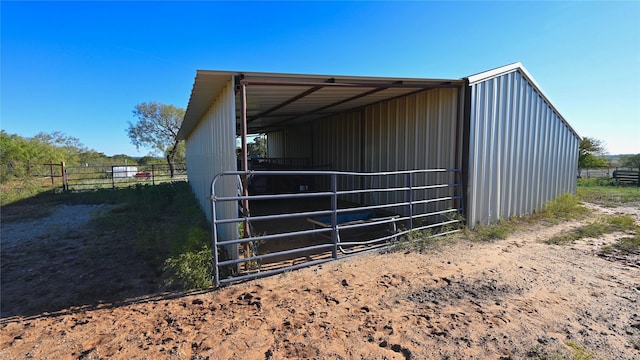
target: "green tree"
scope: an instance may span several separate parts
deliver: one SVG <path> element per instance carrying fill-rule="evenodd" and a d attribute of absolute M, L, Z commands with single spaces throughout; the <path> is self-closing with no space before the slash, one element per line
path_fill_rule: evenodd
<path fill-rule="evenodd" d="M 82 166 L 103 166 L 111 164 L 111 160 L 108 156 L 103 153 L 92 150 L 87 150 L 89 151 L 82 152 L 79 157 L 77 165 Z"/>
<path fill-rule="evenodd" d="M 620 162 L 621 166 L 640 170 L 640 152 L 639 154 L 623 156 L 620 158 Z"/>
<path fill-rule="evenodd" d="M 267 153 L 266 137 L 262 136 L 255 137 L 253 142 L 247 144 L 248 155 L 254 157 L 266 157 Z"/>
<path fill-rule="evenodd" d="M 138 165 L 138 161 L 134 158 L 128 155 L 124 154 L 116 154 L 111 157 L 111 158 L 115 165 L 126 165 L 133 166 Z"/>
<path fill-rule="evenodd" d="M 137 148 L 144 147 L 161 152 L 165 156 L 170 169 L 171 177 L 173 177 L 175 172 L 175 163 L 176 155 L 178 155 L 180 142 L 177 138 L 177 134 L 179 130 L 185 114 L 185 110 L 171 105 L 166 105 L 155 102 L 143 103 L 135 105 L 133 113 L 138 119 L 135 123 L 128 122 L 129 126 L 127 130 L 128 135 L 131 141 Z"/>
<path fill-rule="evenodd" d="M 42 132 L 35 135 L 31 140 L 40 143 L 45 149 L 46 155 L 43 154 L 44 158 L 39 161 L 43 162 L 59 162 L 63 161 L 70 165 L 78 164 L 82 154 L 90 151 L 80 141 L 78 138 L 67 135 L 59 131 L 55 131 L 49 134 Z"/>
<path fill-rule="evenodd" d="M 25 165 L 29 158 L 28 150 L 29 142 L 25 139 L 15 134 L 9 134 L 3 130 L 0 133 L 0 163 L 1 167 L 0 178 L 3 182 L 11 177 L 20 177 L 25 175 L 27 170 Z"/>
<path fill-rule="evenodd" d="M 138 164 L 142 166 L 153 165 L 157 165 L 166 163 L 166 160 L 160 157 L 147 156 L 143 156 L 145 157 L 141 157 L 138 161 Z"/>
<path fill-rule="evenodd" d="M 77 138 L 65 135 L 64 133 L 56 131 L 49 134 L 41 132 L 37 134 L 32 138 L 25 138 L 16 134 L 9 134 L 4 131 L 0 132 L 0 158 L 1 180 L 5 181 L 13 177 L 23 177 L 30 174 L 35 169 L 36 173 L 38 167 L 51 162 L 55 163 L 64 162 L 68 165 L 76 165 L 82 163 L 88 157 L 95 157 L 96 152 L 92 150 L 88 150 Z"/>
<path fill-rule="evenodd" d="M 604 144 L 601 140 L 595 138 L 585 137 L 581 139 L 579 146 L 578 163 L 578 173 L 581 177 L 582 170 L 586 169 L 602 167 L 608 167 L 608 161 L 602 157 L 606 152 Z"/>

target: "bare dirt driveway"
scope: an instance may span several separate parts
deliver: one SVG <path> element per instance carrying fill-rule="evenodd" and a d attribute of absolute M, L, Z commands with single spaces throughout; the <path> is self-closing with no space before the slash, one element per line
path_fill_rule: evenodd
<path fill-rule="evenodd" d="M 2 224 L 2 313 L 0 343 L 0 359 L 272 359 L 295 358 L 324 359 L 480 359 L 565 358 L 640 359 L 640 255 L 600 256 L 600 249 L 621 235 L 615 234 L 562 246 L 542 243 L 549 237 L 575 227 L 588 220 L 567 222 L 557 225 L 534 225 L 500 241 L 477 243 L 462 240 L 430 248 L 423 252 L 405 251 L 364 255 L 216 290 L 185 294 L 154 294 L 154 281 L 142 277 L 135 263 L 128 263 L 126 274 L 101 278 L 103 290 L 97 295 L 89 293 L 91 306 L 82 306 L 86 301 L 79 297 L 51 306 L 61 294 L 85 288 L 84 283 L 99 286 L 85 277 L 57 281 L 54 270 L 39 276 L 50 279 L 49 291 L 38 293 L 38 288 L 29 288 L 34 277 L 12 275 L 29 273 L 28 268 L 8 268 L 5 263 L 27 265 L 33 252 L 27 250 L 39 241 L 55 242 L 51 235 L 39 240 L 37 233 L 19 240 L 18 225 L 34 230 L 38 225 L 21 221 Z M 90 221 L 61 225 L 77 234 L 77 246 L 84 246 L 83 227 L 92 226 Z M 638 205 L 619 210 L 594 207 L 594 217 L 604 212 L 625 211 L 640 219 Z M 16 293 L 23 286 L 26 298 L 5 300 L 5 291 Z M 104 295 L 105 289 L 117 293 L 113 301 L 95 300 Z M 72 241 L 64 243 L 73 251 Z M 86 212 L 109 210 L 96 208 Z"/>

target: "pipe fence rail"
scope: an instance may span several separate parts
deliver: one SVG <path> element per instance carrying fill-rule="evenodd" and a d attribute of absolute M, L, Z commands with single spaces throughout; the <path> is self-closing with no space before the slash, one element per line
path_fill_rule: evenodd
<path fill-rule="evenodd" d="M 421 232 L 419 237 L 433 237 L 458 232 L 463 221 L 461 214 L 463 207 L 462 177 L 459 169 L 428 169 L 421 170 L 368 173 L 329 171 L 232 171 L 219 174 L 211 181 L 212 234 L 214 281 L 216 286 L 284 272 L 390 246 L 404 238 L 408 241 L 413 236 L 404 236 L 412 232 Z M 247 184 L 249 195 L 243 196 L 242 184 Z M 230 182 L 234 184 L 236 194 L 229 194 Z M 267 183 L 272 186 L 254 186 Z"/>
<path fill-rule="evenodd" d="M 186 165 L 182 164 L 176 164 L 173 178 L 168 164 L 154 164 L 152 165 L 116 165 L 94 166 L 74 166 L 65 168 L 65 189 L 79 191 L 109 188 L 113 189 L 130 186 L 138 184 L 146 184 L 155 185 L 163 182 L 174 181 L 187 181 Z"/>

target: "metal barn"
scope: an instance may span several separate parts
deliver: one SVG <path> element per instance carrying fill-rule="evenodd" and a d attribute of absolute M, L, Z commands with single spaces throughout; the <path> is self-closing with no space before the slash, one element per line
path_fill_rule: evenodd
<path fill-rule="evenodd" d="M 275 207 L 302 197 L 300 204 L 308 206 L 312 199 L 327 198 L 328 208 L 289 209 L 277 215 L 251 212 L 251 219 L 268 223 L 292 217 L 305 217 L 314 228 L 307 228 L 302 224 L 284 235 L 306 236 L 327 235 L 328 243 L 313 243 L 304 250 L 329 250 L 336 259 L 339 250 L 351 254 L 341 246 L 349 243 L 353 249 L 368 249 L 372 247 L 340 239 L 340 232 L 372 225 L 363 218 L 373 217 L 373 225 L 393 225 L 394 234 L 363 242 L 369 245 L 382 246 L 399 233 L 420 229 L 443 233 L 450 229 L 447 225 L 464 220 L 468 226 L 491 223 L 499 219 L 533 212 L 560 194 L 575 191 L 579 136 L 560 114 L 521 64 L 517 63 L 460 79 L 388 78 L 215 71 L 198 71 L 179 137 L 186 141 L 189 182 L 208 218 L 214 224 L 214 245 L 225 245 L 227 259 L 221 265 L 231 265 L 236 280 L 254 274 L 237 270 L 239 265 L 289 254 L 297 250 L 288 249 L 262 254 L 248 248 L 250 243 L 238 234 L 238 223 L 244 223 L 244 236 L 265 242 L 282 236 L 266 231 L 256 236 L 248 220 L 252 203 L 274 201 L 264 208 Z M 249 134 L 267 134 L 267 157 L 250 159 L 247 154 L 246 139 Z M 304 266 L 320 262 L 306 255 L 307 261 L 291 266 Z M 221 277 L 216 266 L 217 285 Z"/>

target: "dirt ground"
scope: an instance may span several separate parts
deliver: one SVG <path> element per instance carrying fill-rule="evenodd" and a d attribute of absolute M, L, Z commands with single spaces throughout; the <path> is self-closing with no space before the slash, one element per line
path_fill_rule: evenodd
<path fill-rule="evenodd" d="M 2 224 L 2 318 L 0 322 L 0 359 L 278 359 L 289 358 L 330 359 L 493 359 L 556 358 L 560 355 L 582 354 L 604 359 L 640 359 L 640 255 L 600 257 L 598 249 L 620 237 L 618 233 L 563 246 L 543 244 L 542 240 L 579 225 L 583 222 L 575 221 L 554 225 L 535 225 L 504 240 L 486 243 L 456 242 L 420 253 L 402 251 L 380 254 L 368 254 L 211 291 L 192 293 L 162 293 L 146 267 L 126 245 L 126 239 L 113 239 L 119 245 L 95 244 L 87 237 L 94 217 L 110 209 L 98 206 L 87 207 L 63 206 L 50 216 L 33 222 L 22 220 Z M 611 209 L 590 206 L 596 213 L 629 212 L 640 221 L 639 206 Z"/>

